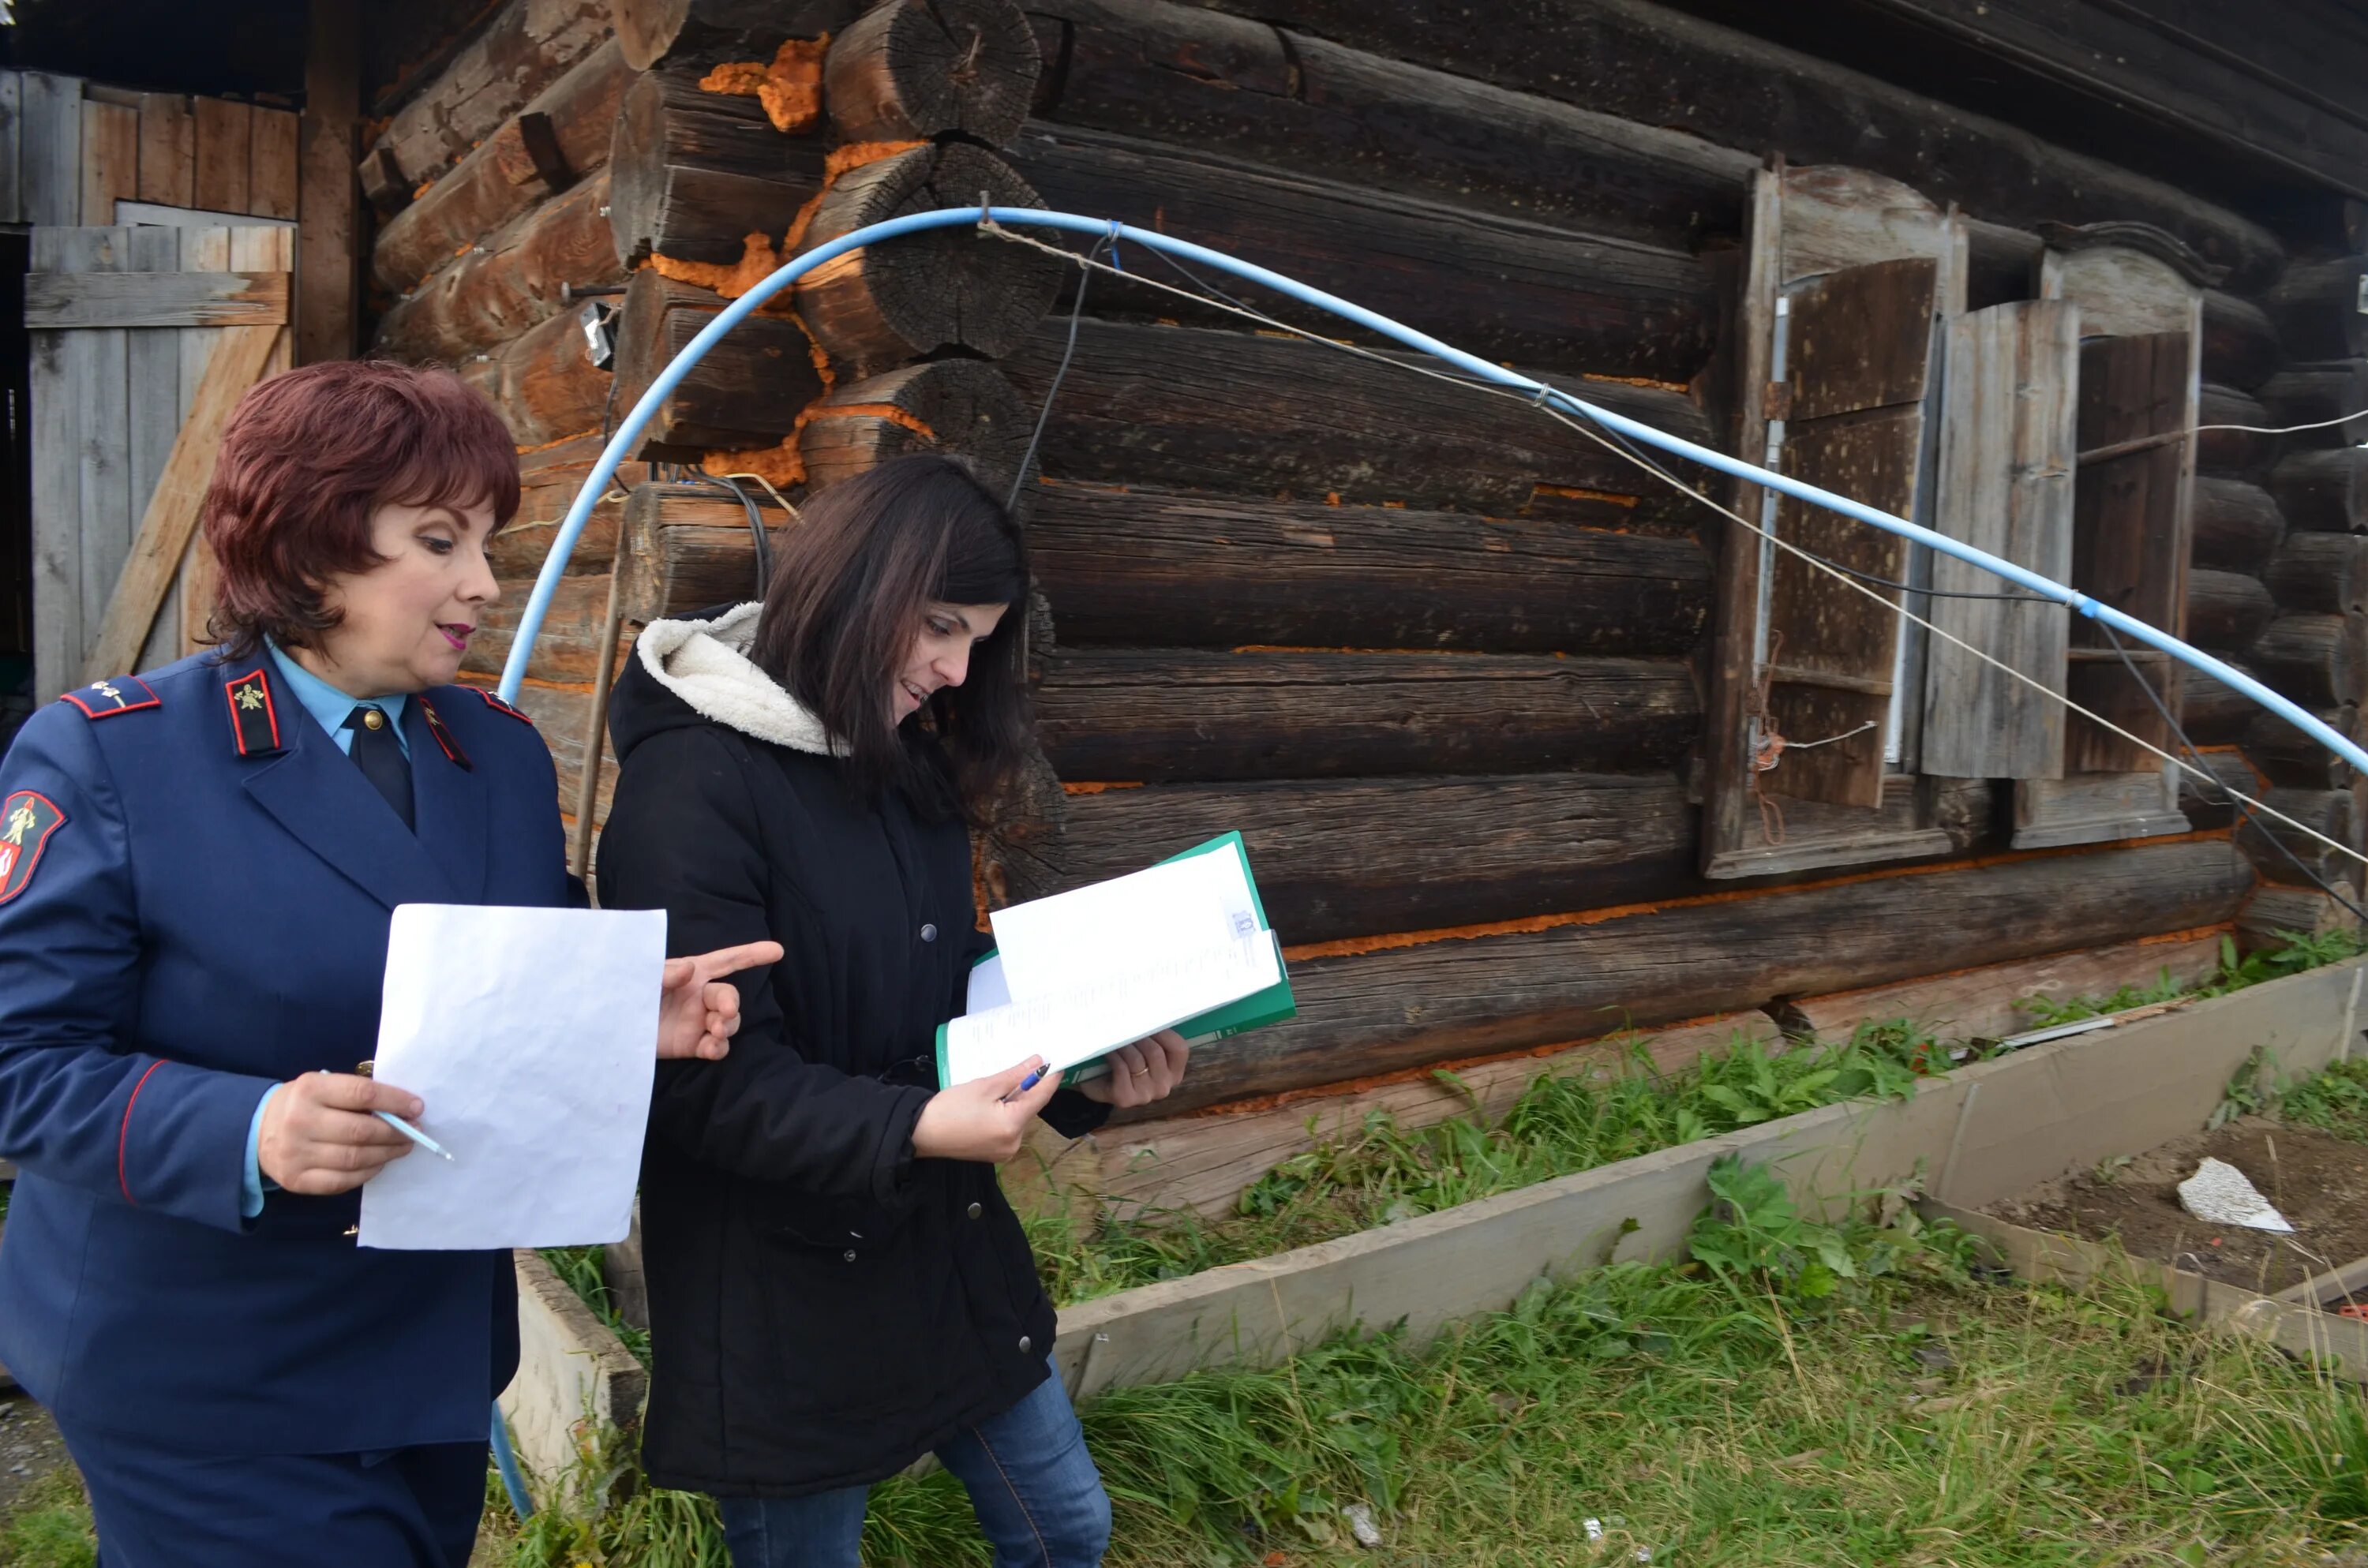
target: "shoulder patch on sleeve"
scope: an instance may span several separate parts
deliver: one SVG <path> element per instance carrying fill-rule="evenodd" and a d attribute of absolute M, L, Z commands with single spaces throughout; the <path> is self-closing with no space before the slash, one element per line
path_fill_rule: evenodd
<path fill-rule="evenodd" d="M 491 708 L 531 727 L 534 722 L 528 714 L 502 699 L 492 691 L 483 687 L 469 687 Z"/>
<path fill-rule="evenodd" d="M 100 680 L 62 695 L 61 700 L 70 703 L 93 721 L 126 712 L 161 707 L 161 700 L 143 679 L 127 676 Z"/>
<path fill-rule="evenodd" d="M 51 800 L 35 790 L 18 790 L 0 803 L 0 905 L 9 902 L 29 884 L 50 836 L 65 823 L 65 814 Z"/>

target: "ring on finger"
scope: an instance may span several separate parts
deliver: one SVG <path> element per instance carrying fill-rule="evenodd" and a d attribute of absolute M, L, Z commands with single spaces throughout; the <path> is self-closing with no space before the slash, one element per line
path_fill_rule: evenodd
<path fill-rule="evenodd" d="M 1151 1069 L 1147 1066 L 1137 1066 L 1132 1069 L 1133 1074 L 1137 1077 L 1150 1075 Z"/>

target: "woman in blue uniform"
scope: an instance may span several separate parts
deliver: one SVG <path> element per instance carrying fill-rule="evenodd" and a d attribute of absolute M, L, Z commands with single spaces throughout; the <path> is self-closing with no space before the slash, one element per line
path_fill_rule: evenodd
<path fill-rule="evenodd" d="M 202 522 L 220 568 L 219 648 L 147 675 L 96 681 L 31 717 L 0 766 L 0 1151 L 20 1166 L 0 1256 L 0 1359 L 53 1414 L 89 1488 L 107 1568 L 464 1564 L 484 1498 L 489 1400 L 508 1382 L 518 1357 L 511 1261 L 506 1254 L 361 1251 L 354 1244 L 360 1186 L 413 1146 L 374 1112 L 431 1120 L 436 1108 L 360 1072 L 376 1037 L 391 909 L 405 901 L 557 906 L 582 900 L 564 868 L 552 759 L 526 717 L 479 690 L 450 684 L 496 590 L 484 547 L 518 505 L 515 454 L 494 412 L 448 372 L 342 362 L 298 369 L 250 392 L 225 433 Z M 737 994 L 720 976 L 780 953 L 762 945 L 670 963 L 655 1055 L 721 1057 L 738 1025 Z"/>

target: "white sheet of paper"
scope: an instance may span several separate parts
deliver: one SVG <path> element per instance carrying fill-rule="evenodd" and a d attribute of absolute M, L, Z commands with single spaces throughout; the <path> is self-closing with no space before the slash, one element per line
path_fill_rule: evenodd
<path fill-rule="evenodd" d="M 1192 949 L 1061 994 L 1019 1000 L 966 1014 L 947 1024 L 947 1066 L 951 1085 L 992 1074 L 1041 1053 L 1053 1071 L 1072 1066 L 1276 983 L 1281 976 L 1279 949 L 1272 933 L 1260 931 L 1243 938 Z"/>
<path fill-rule="evenodd" d="M 393 913 L 374 1076 L 418 1095 L 427 1107 L 419 1126 L 454 1156 L 450 1162 L 416 1148 L 362 1187 L 359 1245 L 392 1249 L 487 1249 L 586 1244 L 620 1240 L 627 1234 L 652 1089 L 666 923 L 665 913 L 404 903 Z"/>
<path fill-rule="evenodd" d="M 1223 851 L 1191 856 L 1079 889 L 994 911 L 990 916 L 1008 996 L 1025 1002 L 1159 961 L 1167 954 L 1192 952 L 1251 937 L 1259 929 L 1241 858 Z"/>

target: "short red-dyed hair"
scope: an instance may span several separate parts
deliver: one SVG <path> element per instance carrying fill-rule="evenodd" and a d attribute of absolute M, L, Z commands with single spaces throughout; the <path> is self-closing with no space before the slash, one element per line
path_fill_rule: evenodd
<path fill-rule="evenodd" d="M 450 371 L 374 361 L 334 361 L 304 367 L 270 379 L 246 392 L 228 422 L 201 510 L 202 532 L 221 568 L 213 630 L 233 657 L 253 654 L 267 635 L 287 646 L 311 646 L 340 619 L 324 599 L 333 578 L 365 574 L 383 562 L 372 546 L 371 515 L 382 505 L 490 506 L 496 529 L 511 521 L 519 505 L 519 481 L 513 438 L 489 403 Z"/>

